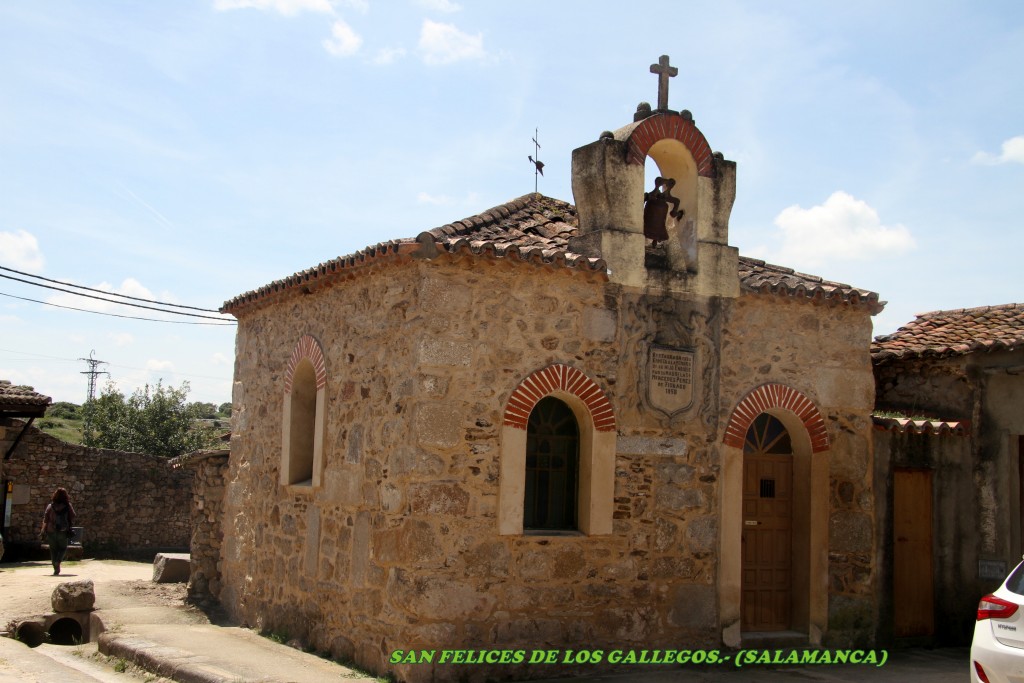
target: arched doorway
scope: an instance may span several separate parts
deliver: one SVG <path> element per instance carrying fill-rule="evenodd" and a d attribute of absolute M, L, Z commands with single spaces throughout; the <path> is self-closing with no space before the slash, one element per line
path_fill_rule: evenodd
<path fill-rule="evenodd" d="M 767 413 L 760 413 L 747 430 L 743 451 L 743 525 L 741 535 L 742 555 L 741 627 L 743 631 L 772 631 L 785 630 L 791 627 L 793 545 L 792 540 L 793 494 L 793 449 L 789 434 L 782 422 Z"/>
<path fill-rule="evenodd" d="M 810 645 L 820 645 L 828 624 L 829 458 L 830 440 L 824 416 L 813 401 L 796 388 L 769 382 L 750 391 L 736 405 L 725 428 L 722 456 L 722 527 L 719 602 L 723 642 L 731 647 L 741 647 L 747 634 L 781 630 L 804 635 Z M 774 483 L 765 483 L 766 500 L 779 502 L 763 506 L 776 512 L 785 507 L 779 496 L 789 495 L 789 568 L 787 581 L 785 570 L 765 569 L 760 577 L 752 576 L 761 559 L 746 567 L 745 546 L 755 542 L 770 544 L 771 534 L 748 534 L 748 529 L 773 526 L 745 523 L 763 521 L 747 512 L 759 513 L 743 493 L 749 486 L 760 502 L 762 479 L 774 479 Z M 789 476 L 775 464 L 770 472 L 756 463 L 773 459 L 790 461 Z M 755 616 L 764 599 L 777 614 L 770 619 Z M 759 586 L 774 582 L 780 587 L 772 598 L 772 589 L 761 590 Z M 780 564 L 784 561 L 785 551 L 773 551 Z M 753 610 L 755 614 L 748 623 L 748 615 Z M 784 591 L 788 585 L 788 603 Z"/>

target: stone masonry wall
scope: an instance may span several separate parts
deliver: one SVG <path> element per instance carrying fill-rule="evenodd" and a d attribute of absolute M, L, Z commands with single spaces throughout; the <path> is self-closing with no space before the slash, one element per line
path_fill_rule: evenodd
<path fill-rule="evenodd" d="M 237 618 L 380 672 L 390 668 L 403 680 L 448 680 L 457 673 L 438 666 L 388 667 L 386 658 L 395 648 L 639 648 L 711 646 L 719 642 L 716 602 L 718 371 L 720 310 L 707 301 L 625 293 L 595 276 L 502 261 L 441 259 L 389 269 L 240 315 L 236 352 L 235 419 L 227 493 L 221 601 Z M 497 528 L 501 420 L 507 397 L 529 373 L 553 363 L 573 365 L 599 384 L 611 399 L 618 426 L 612 535 L 499 536 Z M 327 361 L 324 485 L 317 490 L 279 485 L 284 374 L 295 343 L 306 333 L 320 340 Z M 643 404 L 641 365 L 649 342 L 697 348 L 702 375 L 693 407 L 672 419 Z M 549 674 L 505 666 L 495 670 L 475 669 L 472 677 Z"/>
<path fill-rule="evenodd" d="M 873 479 L 871 414 L 874 398 L 874 383 L 869 353 L 872 320 L 864 309 L 845 306 L 830 306 L 774 296 L 744 296 L 730 309 L 725 326 L 722 356 L 721 404 L 724 419 L 752 387 L 775 381 L 800 391 L 817 405 L 826 422 L 830 445 L 827 452 L 812 454 L 812 458 L 827 458 L 829 495 L 827 508 L 828 522 L 828 642 L 837 644 L 872 641 L 877 620 L 877 591 L 875 493 Z"/>
<path fill-rule="evenodd" d="M 188 586 L 189 600 L 200 604 L 215 601 L 221 590 L 221 569 L 220 564 L 223 539 L 224 499 L 225 484 L 229 460 L 228 450 L 199 452 L 176 458 L 171 464 L 177 468 L 184 468 L 193 472 L 191 516 L 192 533 L 190 547 L 190 576 Z"/>
<path fill-rule="evenodd" d="M 14 481 L 15 487 L 28 486 L 28 500 L 22 503 L 15 497 L 8 543 L 36 543 L 43 513 L 54 490 L 61 485 L 68 490 L 77 515 L 76 525 L 84 527 L 84 546 L 86 553 L 101 552 L 121 556 L 138 556 L 161 549 L 179 549 L 188 547 L 190 533 L 189 512 L 191 473 L 172 469 L 164 457 L 86 447 L 63 442 L 31 426 L 10 459 L 3 463 L 3 478 Z M 21 420 L 0 420 L 0 448 L 5 452 L 21 429 Z"/>
<path fill-rule="evenodd" d="M 944 420 L 965 420 L 973 423 L 977 421 L 977 381 L 973 381 L 968 375 L 966 357 L 931 359 L 911 359 L 877 365 L 874 369 L 876 380 L 876 405 L 879 409 L 899 411 L 909 416 L 929 417 Z"/>

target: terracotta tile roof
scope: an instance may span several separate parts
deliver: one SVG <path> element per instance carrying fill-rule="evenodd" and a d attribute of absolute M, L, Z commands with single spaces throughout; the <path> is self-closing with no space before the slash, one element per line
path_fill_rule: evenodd
<path fill-rule="evenodd" d="M 741 256 L 739 260 L 739 272 L 742 288 L 746 291 L 765 294 L 773 294 L 797 298 L 865 306 L 874 314 L 881 311 L 886 303 L 880 301 L 877 293 L 868 290 L 856 288 L 846 284 L 825 280 L 821 277 L 797 272 L 792 269 L 767 263 L 760 260 Z"/>
<path fill-rule="evenodd" d="M 48 396 L 37 393 L 32 387 L 13 385 L 9 380 L 0 380 L 0 413 L 29 413 L 41 415 L 45 412 L 46 407 L 51 403 L 52 399 Z"/>
<path fill-rule="evenodd" d="M 529 194 L 493 208 L 477 216 L 441 226 L 428 232 L 437 240 L 451 243 L 460 239 L 526 248 L 539 247 L 544 249 L 565 250 L 569 238 L 576 234 L 577 216 L 575 207 L 569 203 L 539 194 Z"/>
<path fill-rule="evenodd" d="M 944 357 L 962 355 L 980 351 L 1013 350 L 1024 347 L 1024 304 L 1007 304 L 994 306 L 931 312 L 917 315 L 915 319 L 892 334 L 876 337 L 871 347 L 874 363 L 879 364 L 895 360 L 922 357 Z"/>
<path fill-rule="evenodd" d="M 539 194 L 529 194 L 472 217 L 419 234 L 417 241 L 428 246 L 430 242 L 450 253 L 468 252 L 478 255 L 489 255 L 501 258 L 517 256 L 523 260 L 593 271 L 606 272 L 606 265 L 602 259 L 585 257 L 568 250 L 568 240 L 576 234 L 578 222 L 575 207 L 569 203 Z"/>
<path fill-rule="evenodd" d="M 893 431 L 899 433 L 951 435 L 962 436 L 970 434 L 969 423 L 965 421 L 946 421 L 927 419 L 898 418 L 878 416 L 872 416 L 874 429 L 884 431 Z"/>
<path fill-rule="evenodd" d="M 514 258 L 536 264 L 577 269 L 582 272 L 605 273 L 606 265 L 602 259 L 588 257 L 569 251 L 568 242 L 577 232 L 578 222 L 575 206 L 537 193 L 531 193 L 473 216 L 420 233 L 415 239 L 402 239 L 377 245 L 349 256 L 337 258 L 234 298 L 223 304 L 222 312 L 234 313 L 251 305 L 258 305 L 270 298 L 305 292 L 331 281 L 352 276 L 355 271 L 383 263 L 415 258 L 431 258 L 442 252 L 488 258 Z M 740 256 L 739 275 L 743 290 L 750 293 L 792 297 L 814 301 L 866 306 L 873 315 L 883 307 L 876 293 L 833 282 L 754 259 Z"/>

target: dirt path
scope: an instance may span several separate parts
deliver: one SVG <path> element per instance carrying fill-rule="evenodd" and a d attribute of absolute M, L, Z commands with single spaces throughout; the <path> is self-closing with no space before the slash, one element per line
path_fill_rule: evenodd
<path fill-rule="evenodd" d="M 64 563 L 61 576 L 53 576 L 50 564 L 45 561 L 0 564 L 0 630 L 5 630 L 10 621 L 51 612 L 50 596 L 55 586 L 63 582 L 91 579 L 95 585 L 96 609 L 111 609 L 152 605 L 182 606 L 185 594 L 185 584 L 152 584 L 152 564 L 114 560 L 86 560 Z"/>

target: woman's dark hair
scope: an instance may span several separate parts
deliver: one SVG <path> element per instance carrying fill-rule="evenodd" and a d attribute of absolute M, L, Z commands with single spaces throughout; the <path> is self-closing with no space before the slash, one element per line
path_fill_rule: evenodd
<path fill-rule="evenodd" d="M 51 499 L 51 503 L 62 503 L 66 505 L 69 503 L 69 497 L 68 493 L 64 487 L 58 487 L 54 492 Z"/>

